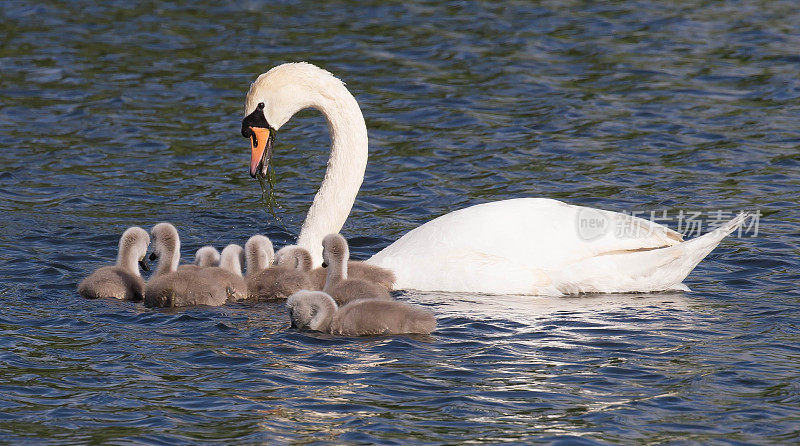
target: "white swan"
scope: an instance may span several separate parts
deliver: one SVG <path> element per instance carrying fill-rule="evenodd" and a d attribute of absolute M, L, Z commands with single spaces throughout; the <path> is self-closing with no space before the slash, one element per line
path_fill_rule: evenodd
<path fill-rule="evenodd" d="M 482 204 L 449 213 L 412 230 L 366 262 L 395 271 L 397 289 L 505 294 L 553 295 L 587 292 L 630 292 L 689 289 L 680 282 L 727 235 L 741 226 L 748 215 L 742 214 L 712 232 L 685 242 L 678 233 L 666 227 L 619 213 L 571 205 L 556 200 L 540 198 L 519 198 Z M 358 104 L 341 81 L 328 72 L 308 63 L 289 63 L 278 66 L 259 76 L 251 86 L 246 98 L 242 135 L 251 139 L 250 175 L 265 174 L 271 157 L 275 134 L 297 111 L 313 107 L 325 115 L 331 135 L 332 146 L 325 177 L 302 226 L 297 244 L 311 251 L 315 265 L 321 264 L 321 241 L 326 234 L 339 232 L 348 216 L 364 177 L 368 150 L 367 129 Z"/>

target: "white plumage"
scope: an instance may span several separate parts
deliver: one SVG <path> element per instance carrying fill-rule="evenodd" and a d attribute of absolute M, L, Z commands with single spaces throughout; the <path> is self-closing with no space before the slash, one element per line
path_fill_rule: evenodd
<path fill-rule="evenodd" d="M 414 229 L 367 261 L 393 270 L 398 278 L 396 287 L 432 291 L 453 291 L 513 294 L 553 295 L 592 292 L 612 292 L 688 290 L 681 282 L 697 264 L 729 233 L 739 227 L 747 216 L 741 215 L 717 230 L 686 242 L 675 231 L 642 219 L 619 213 L 570 205 L 555 200 L 536 198 L 521 198 L 477 205 L 447 214 Z M 591 218 L 607 222 L 606 231 L 589 231 L 579 225 Z"/>
<path fill-rule="evenodd" d="M 475 292 L 503 294 L 555 295 L 588 292 L 630 292 L 689 289 L 681 283 L 692 269 L 727 235 L 738 228 L 748 216 L 743 213 L 713 232 L 685 242 L 677 232 L 645 220 L 614 212 L 570 205 L 556 200 L 540 198 L 520 198 L 482 204 L 451 212 L 414 229 L 366 262 L 394 271 L 397 276 L 396 288 L 429 291 Z M 357 103 L 342 82 L 326 71 L 306 63 L 291 63 L 278 66 L 263 74 L 252 85 L 246 98 L 245 115 L 255 112 L 258 103 L 265 103 L 264 116 L 273 129 L 278 129 L 299 110 L 310 107 L 320 110 L 326 118 L 331 133 L 332 147 L 326 175 L 309 211 L 297 243 L 310 251 L 317 267 L 321 262 L 321 241 L 326 234 L 339 232 L 350 211 L 364 176 L 368 149 L 366 125 Z"/>

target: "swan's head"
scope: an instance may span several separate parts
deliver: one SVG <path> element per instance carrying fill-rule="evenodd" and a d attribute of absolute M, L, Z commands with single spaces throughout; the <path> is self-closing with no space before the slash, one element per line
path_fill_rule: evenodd
<path fill-rule="evenodd" d="M 205 246 L 200 248 L 196 251 L 195 258 L 195 265 L 202 267 L 211 267 L 219 265 L 221 256 L 218 250 L 212 246 Z"/>
<path fill-rule="evenodd" d="M 171 224 L 167 222 L 163 222 L 155 225 L 150 231 L 154 247 L 149 259 L 153 262 L 160 257 L 167 255 L 173 255 L 179 250 L 180 246 L 178 233 L 175 227 Z"/>
<path fill-rule="evenodd" d="M 329 234 L 323 238 L 322 244 L 323 250 L 323 267 L 330 265 L 341 265 L 349 259 L 349 250 L 347 242 L 344 237 L 339 234 Z"/>
<path fill-rule="evenodd" d="M 244 117 L 241 130 L 242 136 L 250 139 L 251 149 L 250 176 L 255 177 L 260 174 L 265 177 L 272 154 L 276 131 L 300 110 L 310 107 L 319 108 L 333 100 L 336 94 L 341 94 L 342 90 L 348 95 L 343 83 L 330 73 L 309 63 L 301 62 L 280 65 L 259 76 L 249 89 L 246 99 Z"/>
<path fill-rule="evenodd" d="M 242 122 L 242 128 L 241 132 L 242 136 L 250 138 L 251 152 L 250 173 L 251 177 L 256 177 L 259 172 L 265 178 L 272 153 L 276 131 L 267 121 L 264 115 L 265 104 L 260 101 L 254 111 L 245 117 Z"/>
<path fill-rule="evenodd" d="M 293 294 L 287 299 L 286 306 L 290 316 L 291 323 L 291 327 L 303 330 L 307 330 L 326 331 L 329 327 L 332 318 L 337 309 L 337 305 L 332 297 L 326 293 L 321 291 L 314 291 L 302 290 Z"/>
<path fill-rule="evenodd" d="M 260 271 L 265 268 L 268 268 L 272 260 L 274 253 L 273 245 L 269 238 L 263 235 L 258 234 L 249 238 L 245 245 L 245 250 L 247 269 L 247 274 L 253 274 Z"/>
<path fill-rule="evenodd" d="M 147 250 L 150 243 L 150 237 L 144 229 L 135 226 L 129 228 L 125 231 L 120 239 L 119 248 L 119 259 L 124 261 L 124 257 L 128 256 L 137 260 L 139 265 L 144 271 L 148 271 L 149 267 L 146 261 Z"/>

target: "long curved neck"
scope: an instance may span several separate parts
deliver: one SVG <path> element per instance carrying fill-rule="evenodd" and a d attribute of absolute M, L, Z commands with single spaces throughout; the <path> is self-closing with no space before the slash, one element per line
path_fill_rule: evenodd
<path fill-rule="evenodd" d="M 247 246 L 246 259 L 246 274 L 249 276 L 269 267 L 272 262 L 273 255 L 273 248 L 267 245 L 265 246 L 255 245 Z"/>
<path fill-rule="evenodd" d="M 293 250 L 296 262 L 295 269 L 305 273 L 309 273 L 313 267 L 313 260 L 310 255 L 307 251 L 298 247 Z"/>
<path fill-rule="evenodd" d="M 135 248 L 132 242 L 127 241 L 123 239 L 120 241 L 116 265 L 122 268 L 126 271 L 136 276 L 140 276 L 138 264 L 138 259 L 136 257 Z"/>
<path fill-rule="evenodd" d="M 176 239 L 173 243 L 163 246 L 163 255 L 158 261 L 158 266 L 156 271 L 156 275 L 161 275 L 177 271 L 177 268 L 180 261 L 180 242 Z"/>
<path fill-rule="evenodd" d="M 311 105 L 324 115 L 327 121 L 332 141 L 330 157 L 327 166 L 326 174 L 309 210 L 301 229 L 297 244 L 311 252 L 314 267 L 322 264 L 322 248 L 321 244 L 323 237 L 331 233 L 338 233 L 343 226 L 351 210 L 364 178 L 368 154 L 368 139 L 366 125 L 360 109 L 355 99 L 343 85 L 323 93 L 325 99 Z"/>
<path fill-rule="evenodd" d="M 337 311 L 337 306 L 332 298 L 328 297 L 327 298 L 318 300 L 315 304 L 317 310 L 316 314 L 309 323 L 309 327 L 314 330 L 325 332 L 329 331 L 331 323 Z"/>
<path fill-rule="evenodd" d="M 230 272 L 239 276 L 242 276 L 241 259 L 241 251 L 229 249 L 225 249 L 222 253 L 220 263 L 220 267 Z"/>
<path fill-rule="evenodd" d="M 334 262 L 327 267 L 326 280 L 322 291 L 329 293 L 334 286 L 343 280 L 347 280 L 347 261 L 345 256 L 345 260 L 340 262 Z"/>

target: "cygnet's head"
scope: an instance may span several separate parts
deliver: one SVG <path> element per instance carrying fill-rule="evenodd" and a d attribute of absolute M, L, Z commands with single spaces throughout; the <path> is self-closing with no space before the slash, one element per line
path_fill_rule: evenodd
<path fill-rule="evenodd" d="M 220 262 L 221 256 L 218 250 L 212 246 L 205 246 L 200 248 L 196 251 L 195 258 L 195 265 L 202 267 L 209 267 L 218 266 Z"/>
<path fill-rule="evenodd" d="M 245 254 L 243 249 L 241 246 L 234 244 L 229 244 L 222 250 L 219 267 L 220 267 L 240 276 L 242 275 L 242 265 L 245 260 Z"/>
<path fill-rule="evenodd" d="M 336 310 L 337 306 L 333 298 L 325 292 L 319 291 L 314 291 L 302 290 L 293 294 L 287 299 L 286 306 L 290 316 L 291 322 L 291 327 L 303 330 L 309 329 L 319 331 L 326 331 L 330 324 L 333 314 Z"/>
<path fill-rule="evenodd" d="M 138 262 L 144 271 L 150 270 L 145 259 L 150 241 L 150 237 L 144 229 L 135 226 L 127 229 L 120 238 L 117 262 L 120 265 L 126 264 L 127 259 L 133 259 L 134 262 Z M 135 267 L 135 263 L 133 263 L 133 267 Z"/>
<path fill-rule="evenodd" d="M 154 247 L 150 257 L 151 261 L 170 253 L 175 253 L 179 251 L 180 247 L 180 242 L 177 230 L 171 223 L 165 222 L 156 224 L 150 231 Z"/>
<path fill-rule="evenodd" d="M 248 239 L 245 245 L 247 272 L 248 275 L 253 274 L 265 268 L 269 267 L 274 256 L 274 250 L 272 242 L 265 235 L 254 235 Z"/>
<path fill-rule="evenodd" d="M 339 265 L 349 259 L 349 250 L 348 245 L 344 237 L 339 234 L 330 234 L 325 236 L 322 242 L 323 250 L 323 267 L 330 265 Z"/>
<path fill-rule="evenodd" d="M 309 251 L 296 245 L 287 245 L 279 250 L 275 255 L 275 265 L 287 268 L 294 269 L 304 272 L 309 272 L 313 266 L 313 260 Z"/>

